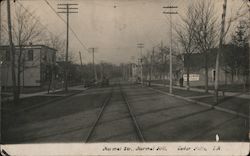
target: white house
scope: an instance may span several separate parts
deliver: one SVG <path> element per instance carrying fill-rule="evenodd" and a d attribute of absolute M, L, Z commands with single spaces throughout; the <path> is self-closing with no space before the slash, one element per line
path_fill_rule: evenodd
<path fill-rule="evenodd" d="M 24 46 L 22 47 L 22 51 L 21 64 L 20 62 L 21 68 L 21 86 L 28 87 L 38 87 L 43 85 L 47 80 L 47 74 L 48 72 L 47 65 L 55 64 L 56 60 L 56 49 L 54 49 L 44 45 L 27 45 L 29 46 Z M 12 75 L 11 70 L 10 53 L 9 46 L 0 46 L 0 52 L 2 60 L 1 75 L 1 82 L 2 86 L 7 86 L 7 87 L 12 85 Z M 20 49 L 17 45 L 15 48 L 16 58 L 16 72 L 17 70 L 17 64 L 18 56 L 20 53 Z"/>

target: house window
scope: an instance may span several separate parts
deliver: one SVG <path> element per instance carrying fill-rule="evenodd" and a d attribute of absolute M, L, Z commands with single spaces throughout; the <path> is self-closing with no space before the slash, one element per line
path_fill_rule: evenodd
<path fill-rule="evenodd" d="M 33 61 L 33 50 L 28 50 L 28 61 Z"/>

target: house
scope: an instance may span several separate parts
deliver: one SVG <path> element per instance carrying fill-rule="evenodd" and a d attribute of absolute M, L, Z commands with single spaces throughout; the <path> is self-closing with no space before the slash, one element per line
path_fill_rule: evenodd
<path fill-rule="evenodd" d="M 20 71 L 21 75 L 20 78 L 20 82 L 21 86 L 26 87 L 40 87 L 48 83 L 49 79 L 50 80 L 48 67 L 52 65 L 55 65 L 56 61 L 56 52 L 57 50 L 44 45 L 28 45 L 26 46 L 22 46 L 22 53 L 20 61 L 21 61 L 20 66 Z M 12 85 L 12 78 L 10 57 L 10 53 L 9 46 L 0 46 L 0 52 L 2 60 L 1 75 L 1 81 L 2 86 L 4 86 L 8 87 Z M 16 74 L 17 72 L 18 57 L 20 53 L 20 47 L 16 46 L 15 45 L 16 69 Z"/>
<path fill-rule="evenodd" d="M 242 72 L 242 64 L 249 64 L 249 53 L 244 51 L 240 53 L 239 49 L 233 52 L 233 50 L 234 50 L 231 45 L 224 45 L 224 47 L 222 51 L 220 56 L 219 75 L 219 84 L 226 84 L 239 83 L 239 84 L 244 82 L 246 77 Z M 192 86 L 201 86 L 205 84 L 205 54 L 203 53 L 194 53 L 189 56 L 189 60 L 187 59 L 188 55 L 184 55 L 184 73 L 183 71 L 184 85 L 187 80 L 187 63 L 189 63 L 190 67 L 190 73 L 189 78 L 191 87 Z M 208 84 L 210 85 L 214 85 L 215 79 L 216 70 L 215 69 L 216 61 L 216 57 L 218 49 L 219 48 L 214 48 L 214 49 L 207 53 L 208 61 L 207 59 L 208 69 Z"/>

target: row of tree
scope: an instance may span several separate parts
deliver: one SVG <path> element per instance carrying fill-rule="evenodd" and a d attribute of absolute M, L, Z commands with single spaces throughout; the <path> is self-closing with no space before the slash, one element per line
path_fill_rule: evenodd
<path fill-rule="evenodd" d="M 197 53 L 201 53 L 204 58 L 205 80 L 205 84 L 204 84 L 206 92 L 208 92 L 208 83 L 209 61 L 209 55 L 214 49 L 218 49 L 219 41 L 220 36 L 218 35 L 220 30 L 221 26 L 218 22 L 219 20 L 214 5 L 211 1 L 199 0 L 189 5 L 185 15 L 180 18 L 182 22 L 175 25 L 175 47 L 173 51 L 173 56 L 177 60 L 174 63 L 173 71 L 178 75 L 179 71 L 178 65 L 178 61 L 184 61 L 184 55 L 185 57 L 185 69 L 187 76 L 187 87 L 189 90 L 190 84 L 189 79 L 191 64 L 191 58 L 193 54 Z M 231 73 L 232 77 L 237 73 L 242 74 L 245 78 L 245 86 L 247 86 L 249 74 L 249 18 L 245 18 L 250 9 L 247 10 L 247 11 L 234 17 L 232 16 L 228 21 L 226 25 L 225 31 L 222 37 L 226 39 L 226 35 L 231 31 L 231 38 L 226 41 L 229 43 L 223 42 L 222 62 L 221 65 L 223 70 L 228 73 Z M 164 75 L 169 72 L 169 63 L 168 59 L 169 53 L 169 49 L 167 46 L 163 47 L 158 47 L 158 51 L 156 54 L 153 48 L 153 52 L 149 51 L 144 55 L 143 60 L 145 68 L 144 67 L 144 72 L 149 73 L 151 64 L 153 64 L 154 72 Z M 237 21 L 238 25 L 235 29 L 231 29 L 232 25 Z M 215 67 L 215 61 L 214 64 Z"/>

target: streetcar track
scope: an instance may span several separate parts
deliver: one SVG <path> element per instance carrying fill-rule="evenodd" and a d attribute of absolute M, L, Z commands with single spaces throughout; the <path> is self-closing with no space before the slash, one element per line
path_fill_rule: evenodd
<path fill-rule="evenodd" d="M 88 137 L 90 139 L 93 132 L 96 126 L 103 125 L 103 124 L 121 120 L 131 117 L 132 120 L 134 124 L 133 124 L 136 130 L 137 136 L 139 137 L 140 141 L 145 141 L 140 128 L 137 122 L 136 117 L 143 115 L 147 115 L 149 113 L 157 113 L 157 110 L 142 112 L 135 115 L 128 102 L 126 95 L 122 90 L 122 87 L 119 83 L 119 87 L 123 100 L 124 100 L 129 111 L 129 114 L 117 119 L 107 120 L 105 120 L 100 123 L 98 123 L 103 114 L 99 115 L 100 117 L 93 127 L 90 123 L 87 127 L 81 126 L 79 126 L 73 127 L 67 130 L 63 130 L 63 131 L 52 134 L 46 135 L 42 135 L 38 137 L 26 137 L 18 139 L 18 142 L 31 141 L 39 140 L 40 139 L 47 138 L 52 136 L 56 136 L 69 133 L 83 129 L 87 130 L 88 128 L 94 129 L 89 132 L 90 133 Z M 148 126 L 142 129 L 149 130 L 163 124 L 163 123 L 167 123 L 171 122 L 191 116 L 195 115 L 212 110 L 213 109 L 206 109 L 201 111 L 195 112 L 188 114 L 175 118 L 169 119 L 159 123 Z M 105 141 L 113 138 L 120 137 L 132 134 L 135 130 L 129 130 L 129 131 L 103 138 L 99 138 L 100 141 Z M 105 107 L 109 104 L 112 97 L 113 91 L 117 89 L 114 89 L 115 84 L 113 87 L 112 85 L 111 91 L 108 97 L 106 98 L 101 106 L 102 108 L 102 114 L 104 111 Z M 171 107 L 165 109 L 163 110 L 167 110 L 179 107 L 185 107 L 186 104 L 183 105 Z M 198 134 L 198 135 L 191 138 L 189 139 L 191 140 L 196 138 L 203 134 L 203 133 Z M 214 129 L 218 126 L 214 126 L 211 128 L 206 130 L 209 131 Z M 158 111 L 163 111 L 160 107 Z M 205 129 L 204 134 L 206 131 Z M 87 142 L 90 140 L 86 141 Z"/>
<path fill-rule="evenodd" d="M 130 105 L 129 104 L 125 95 L 122 90 L 121 85 L 119 82 L 119 90 L 122 98 L 125 103 L 126 106 L 128 111 L 128 115 L 126 115 L 120 118 L 113 120 L 107 120 L 103 122 L 99 123 L 100 119 L 103 115 L 105 108 L 110 103 L 114 90 L 114 88 L 113 87 L 110 94 L 107 98 L 102 105 L 102 109 L 100 111 L 96 120 L 90 130 L 85 140 L 86 143 L 89 142 L 98 124 L 99 125 L 103 125 L 104 123 L 108 123 L 116 121 L 123 120 L 127 118 L 130 118 L 132 120 L 133 124 L 134 127 L 138 138 L 140 142 L 144 142 L 145 140 L 143 136 L 140 128 L 136 120 L 136 118 L 132 110 Z M 134 131 L 128 131 L 130 132 L 126 132 L 126 134 L 129 134 Z M 115 136 L 111 136 L 108 138 L 112 138 Z M 121 135 L 116 135 L 119 136 Z"/>
<path fill-rule="evenodd" d="M 118 87 L 120 87 L 120 91 L 125 102 L 128 108 L 129 112 L 130 115 L 133 121 L 138 137 L 139 135 L 139 139 L 141 142 L 145 142 L 145 140 L 142 134 L 142 132 L 139 126 L 137 120 L 136 122 L 136 118 L 132 109 L 128 102 L 127 98 L 123 91 L 122 90 L 121 85 Z"/>
<path fill-rule="evenodd" d="M 42 135 L 38 137 L 26 138 L 22 138 L 17 142 L 32 141 L 38 140 L 40 139 L 47 138 L 53 136 L 58 136 L 64 134 L 70 133 L 76 131 L 77 131 L 91 127 L 92 126 L 85 127 L 81 126 L 77 126 L 68 130 L 64 130 L 60 132 L 57 131 L 56 133 L 46 135 Z M 157 124 L 156 124 L 149 126 L 146 128 L 144 129 L 149 130 L 153 128 L 153 127 L 157 127 L 159 125 L 163 125 L 161 124 L 165 123 L 178 120 L 179 119 L 185 118 L 191 115 L 189 114 L 175 118 L 167 120 L 164 121 Z M 121 137 L 125 135 L 128 135 L 134 132 L 134 131 L 131 130 L 120 134 L 115 135 L 105 138 L 99 138 L 104 141 L 105 141 L 110 139 L 114 137 Z M 102 122 L 102 124 L 110 122 L 114 121 L 112 120 L 108 120 L 110 121 Z M 190 113 L 193 115 L 201 112 Z M 217 126 L 212 127 L 214 128 L 208 129 L 211 130 L 215 129 L 215 127 Z M 235 117 L 231 119 L 237 119 L 237 117 Z M 208 110 L 203 110 L 206 111 Z M 129 117 L 128 115 L 127 118 Z M 123 119 L 125 119 L 124 117 Z"/>
<path fill-rule="evenodd" d="M 112 86 L 110 93 L 107 98 L 106 98 L 102 104 L 102 106 L 101 110 L 98 115 L 97 119 L 94 123 L 94 124 L 90 130 L 85 140 L 86 143 L 89 142 L 90 139 L 94 131 L 95 127 L 96 127 L 98 122 L 99 122 L 100 119 L 103 114 L 105 108 L 111 99 L 113 92 L 113 88 Z"/>

